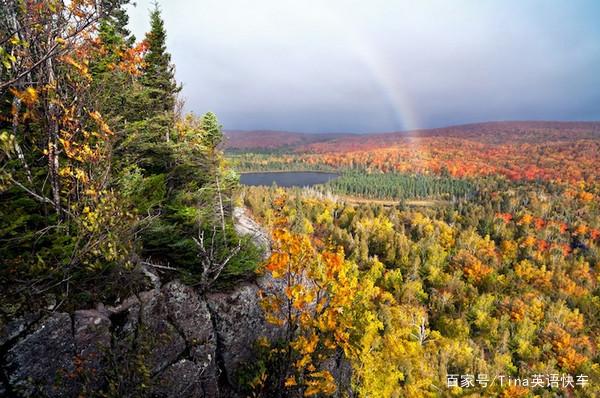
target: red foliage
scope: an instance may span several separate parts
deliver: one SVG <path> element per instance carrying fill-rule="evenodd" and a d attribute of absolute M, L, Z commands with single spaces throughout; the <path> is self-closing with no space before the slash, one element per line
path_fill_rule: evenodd
<path fill-rule="evenodd" d="M 512 214 L 508 213 L 497 213 L 495 217 L 503 220 L 505 224 L 508 224 L 513 218 Z"/>
<path fill-rule="evenodd" d="M 500 123 L 486 123 L 398 133 L 354 135 L 315 135 L 275 132 L 230 132 L 229 147 L 238 149 L 261 148 L 279 148 L 289 146 L 295 153 L 298 160 L 311 164 L 324 164 L 336 167 L 347 167 L 360 166 L 370 170 L 427 173 L 439 173 L 444 170 L 456 177 L 479 175 L 501 174 L 515 180 L 551 180 L 575 183 L 581 181 L 600 181 L 600 168 L 596 167 L 600 159 L 600 123 L 592 122 L 504 122 Z M 582 197 L 591 201 L 589 193 Z"/>

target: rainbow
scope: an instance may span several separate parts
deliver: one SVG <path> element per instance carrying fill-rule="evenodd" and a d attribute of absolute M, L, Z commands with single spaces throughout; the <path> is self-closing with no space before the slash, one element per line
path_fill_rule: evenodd
<path fill-rule="evenodd" d="M 389 106 L 389 111 L 391 112 L 396 125 L 403 131 L 419 130 L 420 124 L 417 115 L 402 87 L 402 82 L 398 80 L 398 74 L 394 72 L 380 52 L 376 50 L 376 46 L 368 40 L 368 38 L 354 27 L 351 21 L 344 20 L 340 17 L 339 13 L 327 7 L 323 7 L 323 13 L 318 16 L 326 17 L 326 22 L 342 33 L 348 42 L 348 47 L 353 51 L 357 58 L 365 67 L 369 71 L 372 82 L 382 94 Z"/>

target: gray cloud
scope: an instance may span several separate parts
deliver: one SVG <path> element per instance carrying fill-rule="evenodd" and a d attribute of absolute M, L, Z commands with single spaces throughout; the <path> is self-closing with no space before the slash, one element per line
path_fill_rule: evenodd
<path fill-rule="evenodd" d="M 161 6 L 168 35 L 168 47 L 177 66 L 177 79 L 183 83 L 187 109 L 199 114 L 212 109 L 228 129 L 281 129 L 293 131 L 385 131 L 419 127 L 429 127 L 486 120 L 534 119 L 559 120 L 600 120 L 600 3 L 595 1 L 513 0 L 398 1 L 306 0 L 202 0 L 163 0 Z M 131 11 L 131 28 L 139 39 L 148 28 L 149 0 L 140 0 Z"/>

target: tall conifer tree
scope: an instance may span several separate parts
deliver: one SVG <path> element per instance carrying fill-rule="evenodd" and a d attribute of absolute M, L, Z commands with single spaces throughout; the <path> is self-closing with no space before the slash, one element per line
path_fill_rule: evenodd
<path fill-rule="evenodd" d="M 182 88 L 175 82 L 175 75 L 174 66 L 171 62 L 171 56 L 166 49 L 166 32 L 160 10 L 156 2 L 154 8 L 150 13 L 151 25 L 151 30 L 146 35 L 145 39 L 148 49 L 144 58 L 145 64 L 142 79 L 142 84 L 150 89 L 149 97 L 151 109 L 156 112 L 173 112 L 175 107 L 176 95 Z"/>
<path fill-rule="evenodd" d="M 144 42 L 147 48 L 139 81 L 139 88 L 134 95 L 131 107 L 134 111 L 137 119 L 129 127 L 129 133 L 123 144 L 123 151 L 125 155 L 125 164 L 135 164 L 142 169 L 145 176 L 165 174 L 172 165 L 173 149 L 170 144 L 174 121 L 175 106 L 177 95 L 181 88 L 175 81 L 174 67 L 171 61 L 171 57 L 166 48 L 166 32 L 160 10 L 156 4 L 150 14 L 151 29 L 146 35 Z"/>

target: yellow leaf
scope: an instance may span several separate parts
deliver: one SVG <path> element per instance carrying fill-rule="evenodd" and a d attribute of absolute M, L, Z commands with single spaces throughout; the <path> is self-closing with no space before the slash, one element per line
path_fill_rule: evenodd
<path fill-rule="evenodd" d="M 287 387 L 296 386 L 297 384 L 295 377 L 291 376 L 285 380 L 285 386 Z"/>

